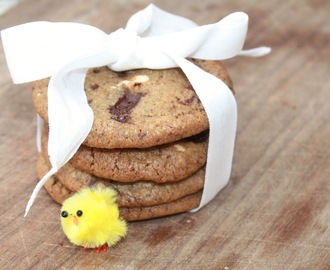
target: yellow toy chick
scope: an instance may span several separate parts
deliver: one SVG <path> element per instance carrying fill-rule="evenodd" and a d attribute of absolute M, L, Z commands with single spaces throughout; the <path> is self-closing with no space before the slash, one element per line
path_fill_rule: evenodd
<path fill-rule="evenodd" d="M 95 187 L 87 187 L 82 189 L 78 192 L 64 201 L 61 210 L 61 224 L 64 232 L 70 241 L 74 244 L 84 247 L 84 249 L 95 248 L 98 253 L 101 251 L 107 251 L 108 247 L 117 243 L 120 239 L 126 235 L 127 231 L 126 222 L 119 217 L 119 210 L 116 201 L 116 193 L 113 189 L 97 186 Z"/>

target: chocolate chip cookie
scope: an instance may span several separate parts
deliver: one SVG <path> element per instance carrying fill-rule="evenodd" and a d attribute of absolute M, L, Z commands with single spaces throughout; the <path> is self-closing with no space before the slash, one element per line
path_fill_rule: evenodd
<path fill-rule="evenodd" d="M 131 184 L 117 182 L 112 180 L 99 178 L 75 168 L 68 163 L 61 168 L 56 174 L 56 179 L 70 191 L 75 192 L 86 186 L 98 184 L 114 189 L 118 192 L 117 200 L 119 206 L 124 207 L 152 206 L 173 201 L 185 196 L 195 193 L 203 188 L 205 169 L 203 168 L 187 178 L 183 180 L 172 183 L 158 184 L 148 181 L 139 181 Z M 37 162 L 37 173 L 39 178 L 49 171 L 50 168 L 49 163 L 43 155 L 40 155 Z"/>
<path fill-rule="evenodd" d="M 81 145 L 77 152 L 70 161 L 73 166 L 96 176 L 110 179 L 122 182 L 133 182 L 141 180 L 151 181 L 159 183 L 169 182 L 181 180 L 189 176 L 205 165 L 207 155 L 208 131 L 182 140 L 177 142 L 145 149 L 110 149 L 92 148 L 87 146 Z M 48 129 L 45 125 L 42 136 L 43 147 L 47 152 L 48 133 Z"/>
<path fill-rule="evenodd" d="M 198 206 L 203 192 L 199 191 L 195 193 L 178 199 L 174 201 L 169 202 L 151 206 L 137 207 L 123 207 L 119 206 L 120 213 L 121 217 L 128 221 L 144 220 L 149 219 L 171 215 L 188 211 Z M 56 176 L 52 176 L 45 184 L 44 187 L 47 192 L 56 203 L 62 204 L 64 200 L 71 196 L 71 195 L 75 193 L 70 190 L 57 179 Z"/>
<path fill-rule="evenodd" d="M 88 101 L 94 113 L 94 122 L 90 133 L 83 144 L 91 147 L 102 148 L 145 148 L 173 142 L 201 133 L 209 128 L 208 120 L 203 107 L 192 86 L 180 68 L 157 70 L 144 69 L 121 72 L 115 72 L 106 67 L 89 69 L 85 83 L 85 90 Z M 33 103 L 38 114 L 47 122 L 47 92 L 48 78 L 33 83 L 32 90 Z M 215 61 L 193 60 L 196 65 L 222 79 L 232 90 L 232 84 L 228 74 L 221 62 Z"/>

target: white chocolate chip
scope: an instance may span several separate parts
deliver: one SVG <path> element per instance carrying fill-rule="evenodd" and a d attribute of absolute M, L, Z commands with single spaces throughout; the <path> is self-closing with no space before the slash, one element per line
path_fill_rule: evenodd
<path fill-rule="evenodd" d="M 138 75 L 134 77 L 133 80 L 134 83 L 143 83 L 148 81 L 149 79 L 150 78 L 146 75 Z"/>
<path fill-rule="evenodd" d="M 138 76 L 134 76 L 131 81 L 129 80 L 124 80 L 117 84 L 117 87 L 120 87 L 121 85 L 125 85 L 129 87 L 129 88 L 133 88 L 134 87 L 136 83 L 143 83 L 148 81 L 149 79 L 150 78 L 146 75 L 136 75 Z"/>
<path fill-rule="evenodd" d="M 179 144 L 175 144 L 174 147 L 180 152 L 185 152 L 185 148 L 181 145 Z"/>
<path fill-rule="evenodd" d="M 132 81 L 126 80 L 125 80 L 121 81 L 121 82 L 117 84 L 117 88 L 118 87 L 122 85 L 130 85 L 128 84 Z"/>

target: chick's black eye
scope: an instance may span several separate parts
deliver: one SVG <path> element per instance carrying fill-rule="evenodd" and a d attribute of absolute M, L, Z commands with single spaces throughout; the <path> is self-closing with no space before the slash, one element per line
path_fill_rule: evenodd
<path fill-rule="evenodd" d="M 68 212 L 66 211 L 62 211 L 61 214 L 62 217 L 64 218 L 68 217 Z"/>
<path fill-rule="evenodd" d="M 77 216 L 80 217 L 84 214 L 83 213 L 82 210 L 78 210 L 76 213 Z"/>

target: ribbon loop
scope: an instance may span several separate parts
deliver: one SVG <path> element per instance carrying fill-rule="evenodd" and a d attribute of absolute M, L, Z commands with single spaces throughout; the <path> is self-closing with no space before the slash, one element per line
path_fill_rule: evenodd
<path fill-rule="evenodd" d="M 57 23 L 47 22 L 31 22 L 6 29 L 1 31 L 2 42 L 9 70 L 11 74 L 14 83 L 23 83 L 45 78 L 50 77 L 66 63 L 72 61 L 89 51 L 95 50 L 95 45 L 103 44 L 107 35 L 101 30 L 91 26 L 77 23 L 67 23 L 61 22 Z"/>
<path fill-rule="evenodd" d="M 194 22 L 186 18 L 181 17 L 167 12 L 163 10 L 152 4 L 149 4 L 145 9 L 138 12 L 131 16 L 128 21 L 125 29 L 135 32 L 141 37 L 148 37 L 161 36 L 166 35 L 170 33 L 179 32 L 193 28 L 199 26 Z"/>

